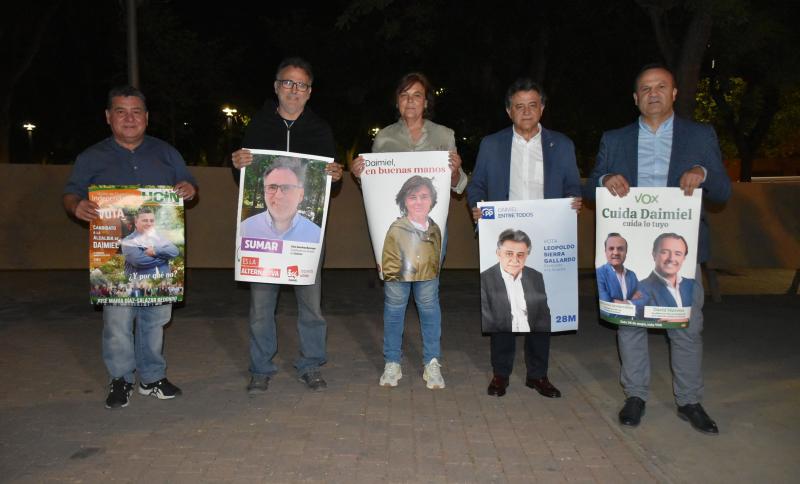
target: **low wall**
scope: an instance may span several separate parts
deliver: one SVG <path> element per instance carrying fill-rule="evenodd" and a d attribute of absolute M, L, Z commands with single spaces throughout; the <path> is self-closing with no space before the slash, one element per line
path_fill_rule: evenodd
<path fill-rule="evenodd" d="M 61 207 L 62 191 L 72 166 L 28 165 L 0 164 L 0 192 L 3 200 L 0 215 L 0 270 L 47 269 L 78 269 L 88 267 L 87 228 L 68 218 Z M 712 229 L 712 267 L 778 267 L 796 269 L 800 266 L 800 180 L 783 183 L 763 183 L 735 184 L 732 198 L 724 208 L 712 207 L 709 217 Z M 187 209 L 187 265 L 192 268 L 228 268 L 233 266 L 237 189 L 229 169 L 213 167 L 190 167 L 200 186 L 199 196 Z M 331 202 L 326 236 L 327 248 L 325 268 L 368 268 L 374 265 L 361 193 L 353 180 L 345 173 L 343 186 Z M 446 268 L 478 268 L 477 244 L 465 200 L 451 197 Z M 593 267 L 594 211 L 589 207 L 579 215 L 579 263 L 582 268 Z"/>

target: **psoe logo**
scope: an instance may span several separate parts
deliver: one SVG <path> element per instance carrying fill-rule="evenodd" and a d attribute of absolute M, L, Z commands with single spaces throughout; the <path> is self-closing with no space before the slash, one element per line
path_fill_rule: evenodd
<path fill-rule="evenodd" d="M 481 218 L 484 219 L 495 219 L 495 210 L 494 206 L 484 206 L 482 207 L 481 208 Z"/>
<path fill-rule="evenodd" d="M 296 264 L 292 266 L 287 266 L 286 270 L 286 274 L 288 279 L 294 281 L 296 281 L 299 275 L 299 268 Z"/>
<path fill-rule="evenodd" d="M 635 196 L 636 203 L 648 204 L 657 203 L 658 201 L 658 195 L 653 195 L 645 193 L 640 193 Z"/>

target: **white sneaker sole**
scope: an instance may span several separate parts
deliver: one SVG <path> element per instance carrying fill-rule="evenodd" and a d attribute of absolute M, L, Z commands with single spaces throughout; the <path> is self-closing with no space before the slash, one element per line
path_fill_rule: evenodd
<path fill-rule="evenodd" d="M 433 390 L 438 389 L 444 389 L 446 385 L 445 384 L 443 380 L 441 384 L 437 383 L 433 383 L 429 381 L 429 377 L 427 374 L 423 374 L 423 378 L 426 383 L 426 387 L 429 389 Z"/>
<path fill-rule="evenodd" d="M 380 378 L 379 385 L 383 387 L 397 387 L 398 385 L 399 380 L 402 379 L 402 373 L 400 373 L 395 380 L 384 379 L 383 376 Z"/>
<path fill-rule="evenodd" d="M 174 399 L 178 394 L 173 395 L 169 396 L 164 394 L 159 388 L 150 389 L 146 389 L 140 386 L 138 388 L 138 394 L 145 396 L 152 396 L 160 400 L 165 400 Z"/>

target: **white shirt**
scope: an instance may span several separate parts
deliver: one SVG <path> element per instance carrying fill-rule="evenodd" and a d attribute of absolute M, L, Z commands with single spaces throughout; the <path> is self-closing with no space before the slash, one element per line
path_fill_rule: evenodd
<path fill-rule="evenodd" d="M 542 131 L 541 124 L 539 124 L 537 134 L 527 141 L 512 128 L 513 134 L 512 138 L 509 189 L 509 200 L 536 200 L 544 198 L 543 188 L 544 184 L 543 167 L 543 156 L 541 135 Z"/>
<path fill-rule="evenodd" d="M 528 320 L 527 307 L 522 282 L 521 273 L 515 278 L 510 274 L 501 269 L 501 274 L 506 288 L 507 294 L 511 308 L 512 318 L 512 332 L 530 332 L 530 326 Z"/>
<path fill-rule="evenodd" d="M 623 272 L 619 273 L 615 269 L 614 272 L 620 284 L 621 289 L 622 293 L 622 299 L 627 301 L 627 290 L 626 283 L 625 278 L 626 280 L 627 269 L 623 267 Z"/>
<path fill-rule="evenodd" d="M 680 293 L 680 285 L 683 279 L 680 275 L 677 276 L 677 280 L 675 286 L 674 286 L 666 279 L 662 276 L 658 272 L 654 271 L 654 274 L 663 282 L 667 289 L 674 299 L 676 303 L 676 307 L 683 307 L 682 301 Z"/>

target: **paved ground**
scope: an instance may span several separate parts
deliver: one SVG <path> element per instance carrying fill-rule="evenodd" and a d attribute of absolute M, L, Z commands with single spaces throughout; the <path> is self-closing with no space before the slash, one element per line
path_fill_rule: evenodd
<path fill-rule="evenodd" d="M 281 371 L 265 396 L 247 397 L 247 287 L 231 281 L 231 271 L 191 270 L 187 300 L 167 331 L 168 376 L 185 390 L 183 398 L 163 402 L 135 395 L 127 409 L 104 410 L 106 377 L 99 351 L 100 317 L 87 303 L 84 271 L 0 272 L 0 482 L 68 481 L 243 482 L 795 482 L 800 481 L 800 358 L 797 351 L 800 297 L 773 294 L 788 287 L 792 273 L 762 271 L 722 275 L 723 303 L 706 303 L 706 408 L 722 429 L 718 437 L 700 435 L 675 416 L 664 336 L 652 334 L 653 393 L 640 428 L 620 430 L 615 417 L 623 398 L 617 381 L 618 365 L 614 330 L 597 323 L 592 274 L 581 275 L 580 332 L 553 338 L 550 376 L 565 396 L 551 401 L 524 387 L 519 370 L 504 398 L 487 397 L 485 390 L 490 375 L 487 340 L 480 335 L 477 271 L 447 271 L 442 279 L 444 372 L 447 389 L 427 391 L 421 378 L 421 348 L 415 310 L 409 312 L 405 341 L 404 378 L 395 390 L 376 385 L 382 368 L 380 317 L 383 296 L 372 271 L 326 271 L 324 309 L 329 321 L 329 362 L 323 372 L 331 387 L 324 393 L 311 393 L 295 380 L 290 364 L 296 353 L 295 308 L 292 291 L 284 292 L 279 309 Z"/>

